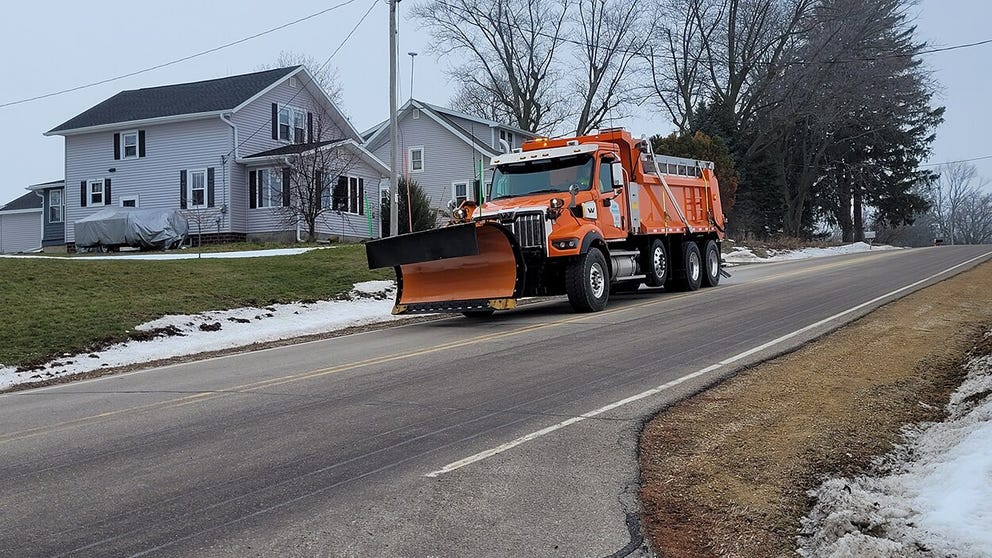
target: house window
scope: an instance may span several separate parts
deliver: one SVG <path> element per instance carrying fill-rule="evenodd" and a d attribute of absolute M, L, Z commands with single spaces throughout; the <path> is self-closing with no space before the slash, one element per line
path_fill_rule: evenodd
<path fill-rule="evenodd" d="M 306 112 L 294 107 L 286 106 L 280 106 L 278 114 L 278 132 L 279 140 L 294 143 L 305 143 L 306 119 Z"/>
<path fill-rule="evenodd" d="M 456 182 L 452 184 L 453 199 L 455 199 L 456 203 L 460 205 L 460 204 L 468 199 L 468 182 Z"/>
<path fill-rule="evenodd" d="M 63 220 L 63 194 L 62 190 L 50 190 L 48 194 L 49 207 L 48 212 L 48 223 L 61 223 Z"/>
<path fill-rule="evenodd" d="M 411 172 L 422 172 L 424 169 L 424 148 L 420 146 L 409 148 L 409 162 L 408 167 Z"/>
<path fill-rule="evenodd" d="M 201 169 L 197 170 L 192 170 L 188 171 L 188 185 L 189 189 L 188 196 L 190 207 L 202 207 L 206 205 L 207 197 L 207 173 L 206 169 Z"/>
<path fill-rule="evenodd" d="M 257 176 L 258 184 L 258 207 L 282 207 L 282 170 L 277 168 L 270 169 L 260 169 Z"/>
<path fill-rule="evenodd" d="M 333 210 L 360 215 L 365 215 L 364 190 L 364 179 L 357 177 L 339 176 L 333 192 Z"/>
<path fill-rule="evenodd" d="M 99 180 L 91 180 L 89 183 L 89 205 L 104 205 L 105 203 L 104 181 L 101 179 Z"/>
<path fill-rule="evenodd" d="M 121 207 L 130 208 L 135 208 L 139 207 L 138 196 L 134 195 L 135 196 L 121 196 L 120 201 Z"/>
<path fill-rule="evenodd" d="M 121 152 L 124 159 L 138 158 L 139 154 L 138 149 L 138 132 L 136 131 L 121 133 Z"/>

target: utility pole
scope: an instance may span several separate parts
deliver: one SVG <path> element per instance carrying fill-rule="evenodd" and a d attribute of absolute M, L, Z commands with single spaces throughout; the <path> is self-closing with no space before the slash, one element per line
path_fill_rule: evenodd
<path fill-rule="evenodd" d="M 397 236 L 399 231 L 398 218 L 399 195 L 397 175 L 399 154 L 397 122 L 397 49 L 396 6 L 399 0 L 389 0 L 389 58 L 390 62 L 389 77 L 389 100 L 390 154 L 390 236 Z"/>
<path fill-rule="evenodd" d="M 410 88 L 410 99 L 413 99 L 414 95 L 414 63 L 415 57 L 419 54 L 416 52 L 408 52 L 408 54 L 411 58 Z"/>

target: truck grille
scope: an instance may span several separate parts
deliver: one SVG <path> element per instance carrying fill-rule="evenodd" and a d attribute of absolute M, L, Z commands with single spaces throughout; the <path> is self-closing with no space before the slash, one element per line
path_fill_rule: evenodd
<path fill-rule="evenodd" d="M 544 248 L 546 239 L 544 228 L 545 222 L 544 215 L 539 213 L 531 213 L 517 215 L 514 220 L 512 226 L 513 232 L 522 248 Z"/>

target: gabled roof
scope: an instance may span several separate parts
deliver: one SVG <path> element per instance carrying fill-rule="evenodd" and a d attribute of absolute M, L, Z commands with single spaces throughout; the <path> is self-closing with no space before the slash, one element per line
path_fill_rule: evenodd
<path fill-rule="evenodd" d="M 47 132 L 48 135 L 117 123 L 135 122 L 174 116 L 231 111 L 282 79 L 299 71 L 303 66 L 292 66 L 217 79 L 123 91 L 89 109 Z"/>
<path fill-rule="evenodd" d="M 456 122 L 453 118 L 465 119 L 477 123 L 486 130 L 493 128 L 505 129 L 513 132 L 523 137 L 534 138 L 538 135 L 513 126 L 447 109 L 415 99 L 411 99 L 398 110 L 400 118 L 404 117 L 414 109 L 420 109 L 422 114 L 425 114 L 458 137 L 479 152 L 487 156 L 492 157 L 500 153 L 490 145 L 491 139 L 481 138 Z M 366 143 L 370 145 L 389 130 L 389 121 L 387 120 L 362 133 Z"/>
<path fill-rule="evenodd" d="M 306 87 L 331 108 L 331 118 L 348 136 L 357 139 L 361 137 L 359 133 L 323 89 L 315 84 L 312 74 L 303 66 L 295 66 L 197 82 L 162 86 L 121 92 L 45 133 L 45 135 L 70 135 L 125 127 L 196 119 L 235 113 L 289 78 L 295 76 L 304 76 L 302 92 Z"/>
<path fill-rule="evenodd" d="M 43 200 L 39 195 L 34 192 L 29 192 L 0 207 L 0 212 L 34 210 L 41 210 L 43 207 Z"/>

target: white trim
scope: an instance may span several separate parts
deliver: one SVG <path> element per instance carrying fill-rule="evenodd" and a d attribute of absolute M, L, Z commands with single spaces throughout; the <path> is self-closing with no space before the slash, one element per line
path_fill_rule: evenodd
<path fill-rule="evenodd" d="M 230 111 L 224 110 L 169 116 L 110 123 L 61 131 L 52 130 L 42 134 L 45 136 L 67 136 L 104 131 L 116 131 L 123 128 L 131 128 L 137 126 L 144 126 L 168 123 L 188 121 L 210 118 L 214 118 Z"/>
<path fill-rule="evenodd" d="M 425 150 L 423 144 L 418 146 L 410 146 L 407 151 L 407 162 L 408 172 L 412 174 L 425 172 Z M 420 151 L 420 169 L 414 169 L 414 159 L 413 155 L 415 151 Z"/>
<path fill-rule="evenodd" d="M 196 168 L 194 169 L 186 169 L 187 177 L 186 183 L 187 185 L 187 208 L 191 209 L 198 208 L 208 209 L 208 172 L 207 168 Z M 203 178 L 203 184 L 202 188 L 203 194 L 203 204 L 195 204 L 193 200 L 193 173 L 202 174 Z"/>
<path fill-rule="evenodd" d="M 140 135 L 138 129 L 134 129 L 124 132 L 120 132 L 120 160 L 128 160 L 140 158 Z M 129 157 L 126 153 L 126 137 L 133 134 L 134 138 L 134 155 Z"/>
<path fill-rule="evenodd" d="M 87 179 L 87 202 L 86 207 L 98 207 L 107 205 L 106 184 L 104 177 L 99 179 Z M 101 184 L 101 199 L 100 203 L 95 203 L 93 200 L 94 191 L 92 186 L 97 183 Z"/>
<path fill-rule="evenodd" d="M 59 181 L 54 181 L 49 183 L 37 184 L 26 187 L 26 190 L 32 191 L 36 192 L 42 190 L 60 188 L 65 188 L 65 183 L 64 179 Z"/>
<path fill-rule="evenodd" d="M 32 208 L 30 209 L 6 210 L 0 209 L 0 215 L 6 215 L 19 214 L 39 212 L 43 212 L 43 208 Z"/>
<path fill-rule="evenodd" d="M 470 180 L 459 180 L 451 182 L 451 191 L 452 197 L 457 203 L 459 197 L 457 193 L 457 185 L 465 185 L 465 194 L 464 199 L 467 200 L 473 199 L 470 195 L 470 186 L 473 182 Z"/>
<path fill-rule="evenodd" d="M 140 206 L 139 195 L 135 194 L 137 195 L 121 196 L 119 199 L 119 203 L 120 207 L 128 207 L 139 208 Z M 134 201 L 134 206 L 129 206 L 124 204 L 128 201 Z"/>
<path fill-rule="evenodd" d="M 44 204 L 47 200 L 48 206 L 48 210 L 44 218 L 45 224 L 64 224 L 65 218 L 65 194 L 64 189 L 54 188 L 49 190 L 48 190 L 43 198 L 43 207 L 44 209 Z M 51 220 L 51 209 L 53 206 L 51 202 L 52 194 L 57 191 L 60 195 L 59 214 L 59 220 L 55 221 Z"/>

